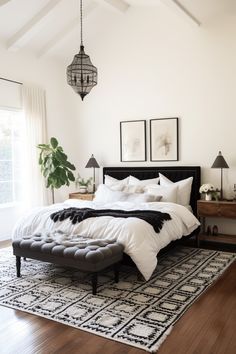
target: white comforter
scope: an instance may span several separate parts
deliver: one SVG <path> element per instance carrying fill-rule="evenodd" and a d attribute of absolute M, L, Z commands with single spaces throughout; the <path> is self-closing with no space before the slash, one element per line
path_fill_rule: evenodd
<path fill-rule="evenodd" d="M 146 280 L 150 278 L 156 266 L 157 262 L 156 256 L 160 250 L 173 240 L 177 239 L 189 234 L 198 227 L 199 223 L 193 214 L 184 207 L 179 204 L 159 202 L 136 204 L 128 202 L 119 202 L 102 205 L 94 202 L 84 201 L 70 199 L 62 203 L 35 209 L 23 217 L 16 226 L 13 233 L 13 239 L 42 232 L 52 232 L 56 230 L 60 230 L 71 235 L 75 235 L 88 236 L 95 239 L 115 239 L 119 242 L 124 245 L 124 250 L 132 259 Z M 160 233 L 156 233 L 151 225 L 143 220 L 136 218 L 116 218 L 108 216 L 87 219 L 74 225 L 69 220 L 59 221 L 55 223 L 50 219 L 50 215 L 54 212 L 69 207 L 89 207 L 99 209 L 103 208 L 110 209 L 132 210 L 136 209 L 153 210 L 170 213 L 171 220 L 165 221 Z"/>

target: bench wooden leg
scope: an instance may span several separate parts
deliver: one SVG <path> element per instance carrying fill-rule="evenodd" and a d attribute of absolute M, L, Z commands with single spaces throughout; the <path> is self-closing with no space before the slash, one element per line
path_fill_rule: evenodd
<path fill-rule="evenodd" d="M 17 277 L 20 277 L 21 261 L 21 257 L 20 256 L 16 256 L 16 265 L 17 273 Z"/>
<path fill-rule="evenodd" d="M 115 282 L 118 283 L 119 281 L 119 263 L 115 263 L 117 264 L 114 264 L 114 270 L 115 278 Z"/>
<path fill-rule="evenodd" d="M 97 273 L 93 273 L 92 276 L 92 291 L 93 295 L 96 295 L 97 291 Z"/>

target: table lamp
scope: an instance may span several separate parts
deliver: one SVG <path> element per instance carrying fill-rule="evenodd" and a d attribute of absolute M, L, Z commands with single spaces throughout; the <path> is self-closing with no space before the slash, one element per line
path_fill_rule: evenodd
<path fill-rule="evenodd" d="M 220 168 L 221 170 L 221 184 L 220 195 L 220 199 L 223 200 L 223 168 L 229 168 L 229 167 L 224 158 L 222 155 L 221 151 L 219 151 L 219 153 L 214 162 L 211 168 Z"/>
<path fill-rule="evenodd" d="M 99 168 L 100 167 L 95 158 L 94 157 L 93 153 L 92 155 L 88 161 L 85 167 L 86 168 L 93 168 L 93 194 L 95 191 L 95 168 Z"/>

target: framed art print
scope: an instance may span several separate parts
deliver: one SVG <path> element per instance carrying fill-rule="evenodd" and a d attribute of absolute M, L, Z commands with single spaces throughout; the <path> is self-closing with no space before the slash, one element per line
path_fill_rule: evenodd
<path fill-rule="evenodd" d="M 120 146 L 121 162 L 131 162 L 146 161 L 146 120 L 136 120 L 132 121 L 120 121 Z"/>
<path fill-rule="evenodd" d="M 176 161 L 179 159 L 178 142 L 178 118 L 161 118 L 159 119 L 154 119 L 150 120 L 150 161 Z"/>

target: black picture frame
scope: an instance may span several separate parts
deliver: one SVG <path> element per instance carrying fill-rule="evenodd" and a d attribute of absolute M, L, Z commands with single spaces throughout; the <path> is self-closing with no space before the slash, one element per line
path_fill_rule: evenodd
<path fill-rule="evenodd" d="M 177 117 L 165 118 L 151 119 L 150 122 L 150 161 L 178 161 L 179 159 L 179 118 Z"/>
<path fill-rule="evenodd" d="M 142 162 L 147 161 L 146 142 L 146 120 L 133 120 L 131 121 L 120 121 L 120 160 L 122 162 Z"/>

